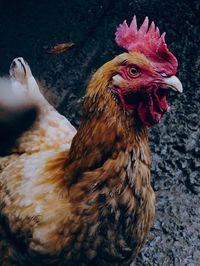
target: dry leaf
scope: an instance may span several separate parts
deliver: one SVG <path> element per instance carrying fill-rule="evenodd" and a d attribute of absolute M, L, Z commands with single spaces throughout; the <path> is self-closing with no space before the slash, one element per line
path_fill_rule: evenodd
<path fill-rule="evenodd" d="M 54 47 L 47 51 L 47 53 L 51 54 L 55 54 L 62 53 L 74 46 L 75 44 L 71 42 L 65 42 L 67 43 L 63 43 L 55 45 Z"/>

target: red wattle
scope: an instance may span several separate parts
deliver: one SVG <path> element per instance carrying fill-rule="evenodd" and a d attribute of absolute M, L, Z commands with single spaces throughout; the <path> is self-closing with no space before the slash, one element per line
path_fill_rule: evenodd
<path fill-rule="evenodd" d="M 145 99 L 145 101 L 141 101 L 138 105 L 138 109 L 137 107 L 139 117 L 143 124 L 149 127 L 150 126 L 158 123 L 164 114 L 168 111 L 169 107 L 166 100 L 166 92 L 161 89 L 156 88 L 152 90 L 151 93 L 148 98 Z M 159 91 L 161 91 L 161 93 L 159 96 Z"/>
<path fill-rule="evenodd" d="M 146 91 L 134 93 L 125 94 L 120 88 L 115 89 L 115 93 L 117 93 L 119 97 L 121 103 L 124 109 L 134 109 L 137 113 L 139 118 L 144 125 L 148 127 L 158 123 L 164 114 L 168 111 L 169 107 L 167 103 L 166 97 L 167 95 L 167 90 L 160 88 L 155 87 L 151 88 L 146 90 Z"/>

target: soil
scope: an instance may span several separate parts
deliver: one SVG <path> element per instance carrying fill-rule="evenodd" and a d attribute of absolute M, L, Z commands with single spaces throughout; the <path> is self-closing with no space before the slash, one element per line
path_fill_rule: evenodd
<path fill-rule="evenodd" d="M 179 62 L 179 68 L 178 75 L 184 87 L 184 93 L 179 95 L 171 95 L 169 100 L 171 109 L 158 125 L 149 130 L 150 147 L 152 152 L 152 184 L 156 192 L 157 201 L 156 208 L 156 218 L 146 243 L 138 259 L 131 265 L 142 266 L 195 266 L 200 265 L 200 131 L 200 12 L 200 0 L 141 0 L 129 1 L 99 0 L 93 1 L 63 0 L 55 1 L 45 0 L 41 1 L 11 0 L 0 0 L 0 75 L 8 74 L 9 65 L 15 57 L 22 56 L 28 61 L 34 74 L 46 88 L 44 92 L 46 96 L 57 109 L 67 117 L 75 126 L 79 125 L 81 114 L 81 106 L 86 86 L 93 72 L 104 63 L 121 52 L 114 41 L 114 33 L 116 28 L 125 18 L 129 23 L 133 15 L 137 15 L 138 24 L 140 25 L 146 15 L 158 25 L 161 32 L 167 31 L 166 40 L 170 49 L 176 56 Z M 58 43 L 62 43 L 71 41 L 75 43 L 74 47 L 64 53 L 56 55 L 49 55 L 46 51 Z"/>

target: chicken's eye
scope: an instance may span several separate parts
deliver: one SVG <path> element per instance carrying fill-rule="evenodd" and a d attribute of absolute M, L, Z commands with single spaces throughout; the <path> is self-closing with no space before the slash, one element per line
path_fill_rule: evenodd
<path fill-rule="evenodd" d="M 138 68 L 134 66 L 135 67 L 130 67 L 128 70 L 128 74 L 131 78 L 135 78 L 139 76 L 140 72 Z"/>

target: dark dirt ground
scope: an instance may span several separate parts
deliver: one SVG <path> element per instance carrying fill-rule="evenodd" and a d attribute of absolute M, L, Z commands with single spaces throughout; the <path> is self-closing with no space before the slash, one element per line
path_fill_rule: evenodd
<path fill-rule="evenodd" d="M 194 0 L 150 0 L 120 1 L 106 0 L 86 1 L 71 0 L 15 1 L 0 1 L 0 75 L 7 74 L 10 63 L 14 57 L 23 56 L 29 63 L 35 76 L 50 89 L 45 89 L 45 94 L 58 109 L 62 113 L 67 116 L 72 123 L 77 126 L 81 115 L 80 108 L 86 85 L 93 72 L 105 62 L 121 52 L 114 42 L 114 33 L 117 25 L 126 18 L 129 22 L 135 13 L 140 24 L 146 15 L 157 24 L 162 32 L 167 31 L 167 44 L 179 60 L 179 71 L 178 75 L 183 84 L 184 94 L 170 97 L 171 110 L 162 120 L 160 124 L 152 128 L 149 133 L 150 143 L 153 158 L 152 173 L 153 178 L 152 183 L 157 195 L 156 216 L 154 225 L 149 235 L 147 242 L 135 264 L 139 266 L 195 266 L 200 265 L 200 139 L 200 27 L 200 0 Z M 74 48 L 63 54 L 52 56 L 46 54 L 45 49 L 65 41 L 72 41 L 76 44 Z"/>

